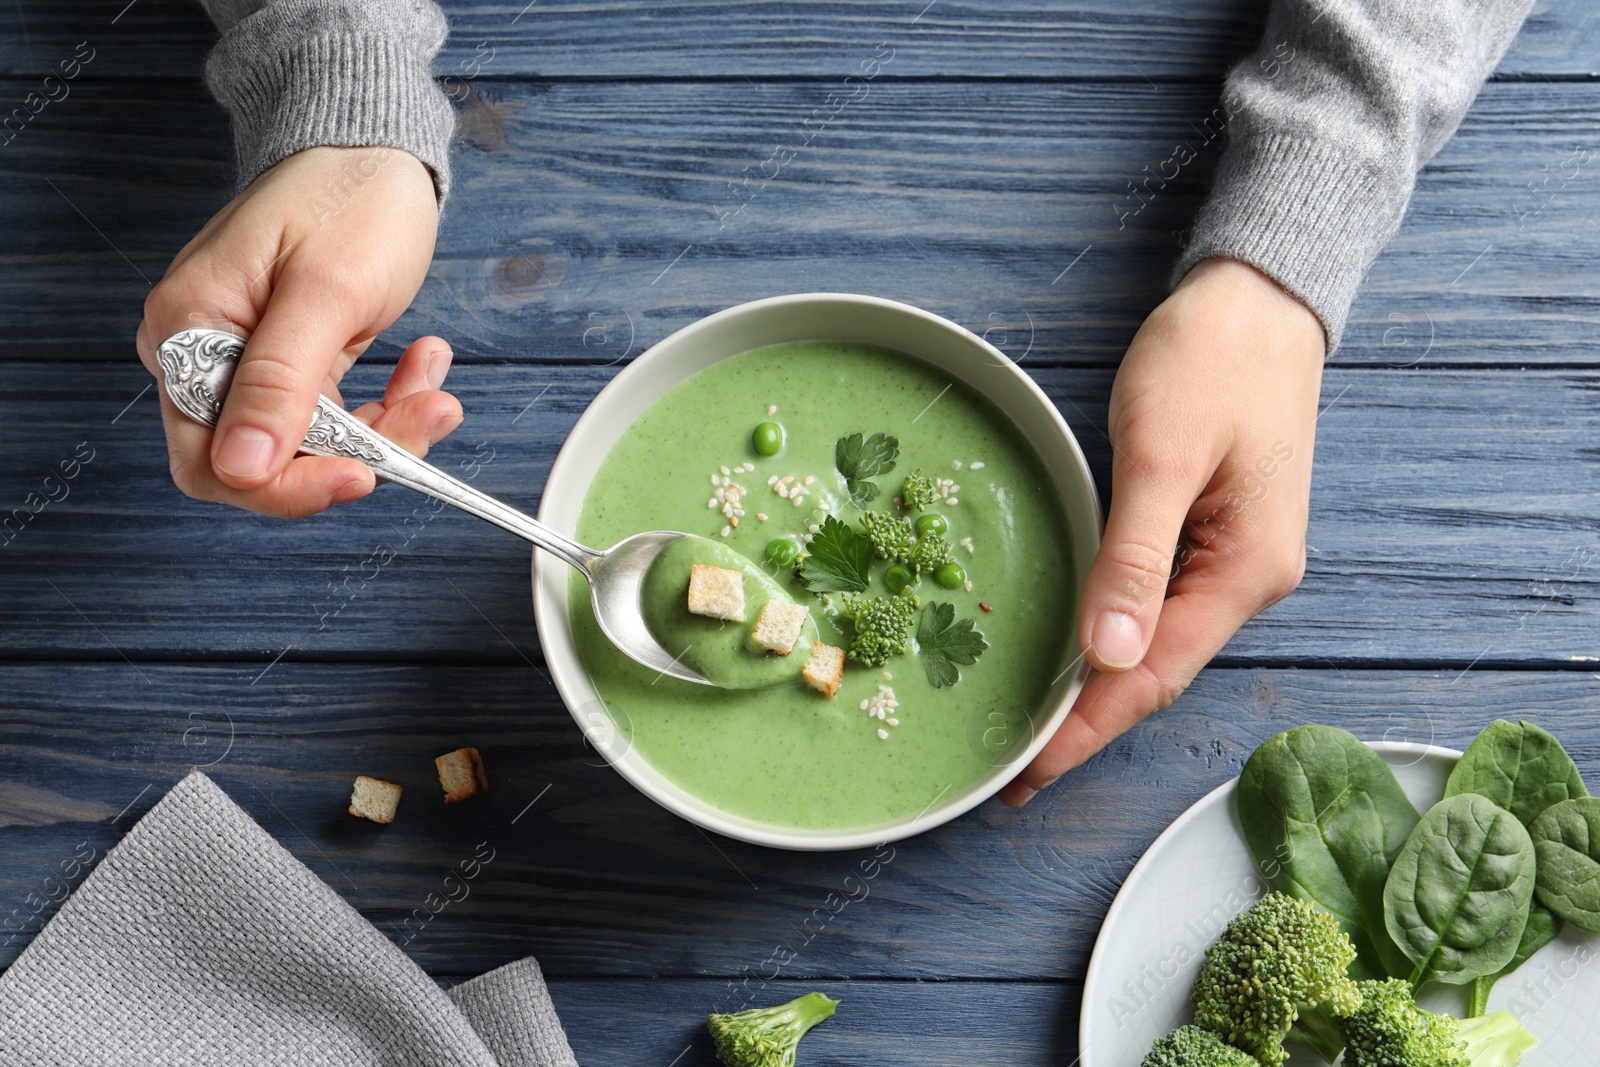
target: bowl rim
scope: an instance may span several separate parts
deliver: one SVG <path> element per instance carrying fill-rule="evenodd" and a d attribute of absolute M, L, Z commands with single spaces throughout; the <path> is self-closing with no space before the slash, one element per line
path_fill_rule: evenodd
<path fill-rule="evenodd" d="M 1104 509 L 1094 478 L 1078 441 L 1055 404 L 1017 363 L 976 333 L 942 316 L 903 302 L 862 294 L 831 292 L 807 292 L 773 296 L 736 304 L 691 322 L 649 346 L 598 392 L 571 428 L 549 471 L 536 517 L 570 535 L 560 524 L 549 522 L 550 488 L 565 478 L 567 469 L 578 464 L 574 443 L 605 417 L 606 401 L 650 374 L 657 352 L 679 349 L 730 320 L 796 304 L 841 304 L 915 318 L 936 329 L 950 332 L 989 355 L 996 368 L 1012 376 L 1027 392 L 1068 448 L 1070 471 L 1052 480 L 1076 481 L 1092 505 L 1093 545 L 1073 545 L 1091 559 L 1104 533 Z M 768 825 L 718 810 L 702 800 L 694 807 L 662 789 L 628 761 L 631 749 L 615 758 L 606 752 L 607 763 L 633 786 L 663 808 L 697 826 L 745 842 L 795 851 L 833 851 L 869 847 L 911 837 L 953 820 L 992 797 L 1011 779 L 999 775 L 987 786 L 966 792 L 941 805 L 942 792 L 920 814 L 873 827 L 832 830 L 798 830 Z M 564 583 L 569 565 L 535 548 L 532 552 L 532 588 L 536 625 L 549 674 L 565 707 L 586 735 L 592 724 L 585 722 L 579 710 L 598 699 L 574 650 L 570 664 L 550 656 L 549 629 L 567 623 L 565 595 L 559 605 L 545 583 L 554 574 Z M 1023 751 L 1006 763 L 1020 770 L 1040 752 L 1063 723 L 1084 684 L 1087 668 L 1082 651 L 1066 669 L 1075 675 Z M 999 407 L 977 386 L 965 383 Z M 686 799 L 698 800 L 685 790 L 680 790 Z M 827 340 L 823 329 L 816 339 Z"/>

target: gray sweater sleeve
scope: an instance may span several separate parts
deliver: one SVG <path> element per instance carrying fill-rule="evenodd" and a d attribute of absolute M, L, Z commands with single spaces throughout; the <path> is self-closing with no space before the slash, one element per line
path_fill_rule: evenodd
<path fill-rule="evenodd" d="M 1221 256 L 1247 261 L 1277 281 L 1315 311 L 1326 330 L 1328 352 L 1337 347 L 1353 297 L 1367 268 L 1395 233 L 1412 191 L 1415 174 L 1446 142 L 1527 15 L 1532 0 L 1274 0 L 1261 47 L 1229 73 L 1220 110 L 1227 120 L 1228 140 L 1213 187 L 1174 277 L 1179 278 L 1202 257 Z"/>
<path fill-rule="evenodd" d="M 447 21 L 436 4 L 425 0 L 200 0 L 223 34 L 206 62 L 206 84 L 232 117 L 241 189 L 278 161 L 305 148 L 323 145 L 396 147 L 412 153 L 431 170 L 441 204 L 448 193 L 450 178 L 448 149 L 455 117 L 447 96 L 432 78 L 431 64 L 447 37 Z"/>

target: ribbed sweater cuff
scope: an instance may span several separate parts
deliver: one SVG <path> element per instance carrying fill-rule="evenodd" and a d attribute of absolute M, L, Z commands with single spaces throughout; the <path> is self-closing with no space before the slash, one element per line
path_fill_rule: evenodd
<path fill-rule="evenodd" d="M 1403 214 L 1410 190 L 1410 175 L 1397 191 L 1395 176 L 1387 176 L 1329 145 L 1277 135 L 1256 135 L 1233 143 L 1225 154 L 1208 201 L 1197 219 L 1195 232 L 1175 272 L 1174 284 L 1203 257 L 1225 257 L 1246 261 L 1279 283 L 1316 313 L 1327 333 L 1327 351 L 1330 355 L 1339 344 L 1351 303 L 1368 267 L 1391 238 Z"/>
<path fill-rule="evenodd" d="M 411 152 L 431 170 L 441 205 L 450 191 L 449 144 L 454 129 L 454 111 L 431 74 L 431 63 L 444 38 L 444 24 L 433 5 L 410 5 L 399 27 L 373 13 L 363 21 L 357 5 L 287 0 L 245 19 L 226 32 L 207 60 L 207 84 L 232 117 L 241 189 L 274 164 L 298 151 L 315 146 L 388 146 Z"/>

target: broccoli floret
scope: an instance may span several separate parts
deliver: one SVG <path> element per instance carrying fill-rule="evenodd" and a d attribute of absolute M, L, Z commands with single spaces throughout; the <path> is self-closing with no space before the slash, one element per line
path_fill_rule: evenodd
<path fill-rule="evenodd" d="M 879 558 L 901 560 L 914 541 L 914 532 L 910 523 L 903 518 L 885 513 L 870 512 L 863 515 L 861 521 L 872 544 L 874 552 Z"/>
<path fill-rule="evenodd" d="M 793 1067 L 799 1041 L 816 1024 L 832 1016 L 838 1003 L 821 993 L 813 992 L 781 1005 L 729 1014 L 710 1014 L 707 1023 L 719 1060 L 728 1067 Z"/>
<path fill-rule="evenodd" d="M 1363 1000 L 1358 1010 L 1340 1022 L 1346 1044 L 1344 1063 L 1349 1067 L 1513 1067 L 1537 1040 L 1508 1012 L 1498 1011 L 1488 1015 L 1464 1020 L 1423 1011 L 1416 1006 L 1410 985 L 1400 978 L 1357 983 Z"/>
<path fill-rule="evenodd" d="M 901 501 L 905 509 L 921 511 L 929 507 L 936 501 L 934 484 L 933 480 L 924 476 L 920 468 L 907 475 L 902 486 Z"/>
<path fill-rule="evenodd" d="M 1226 1043 L 1214 1033 L 1193 1025 L 1186 1025 L 1157 1040 L 1142 1062 L 1142 1067 L 1259 1067 L 1258 1061 L 1249 1054 Z"/>
<path fill-rule="evenodd" d="M 844 594 L 841 615 L 853 623 L 854 635 L 848 650 L 849 657 L 869 667 L 880 667 L 892 656 L 905 652 L 911 637 L 919 601 L 915 596 L 907 594 L 884 597 L 863 597 L 857 594 Z"/>
<path fill-rule="evenodd" d="M 903 562 L 910 566 L 919 573 L 931 571 L 951 560 L 954 548 L 940 535 L 929 533 L 918 537 L 912 543 L 902 558 Z"/>
<path fill-rule="evenodd" d="M 1323 1005 L 1336 1017 L 1347 1016 L 1360 1005 L 1360 992 L 1345 971 L 1355 957 L 1355 949 L 1334 918 L 1307 902 L 1273 892 L 1231 921 L 1217 942 L 1210 947 L 1192 994 L 1196 1008 L 1195 1023 L 1254 1056 L 1267 1067 L 1278 1067 L 1288 1056 L 1282 1044 L 1302 1010 Z"/>

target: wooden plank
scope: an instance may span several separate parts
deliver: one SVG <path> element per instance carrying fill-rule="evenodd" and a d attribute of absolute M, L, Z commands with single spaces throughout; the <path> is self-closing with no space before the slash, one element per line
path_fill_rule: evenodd
<path fill-rule="evenodd" d="M 808 982 L 773 981 L 757 1004 L 777 1003 L 816 989 L 841 1002 L 834 1016 L 805 1037 L 799 1061 L 809 1067 L 842 1067 L 863 1064 L 914 1067 L 968 1067 L 1003 1064 L 1007 1067 L 1061 1067 L 1076 1060 L 1081 987 L 1078 983 L 867 981 L 848 980 Z M 725 991 L 725 984 L 706 980 L 607 980 L 552 982 L 552 996 L 578 1061 L 588 1067 L 636 1067 L 642 1063 L 676 1067 L 714 1067 L 718 1064 L 702 1019 Z"/>
<path fill-rule="evenodd" d="M 473 89 L 457 154 L 458 178 L 427 285 L 373 355 L 393 359 L 396 338 L 437 331 L 451 337 L 462 361 L 616 362 L 711 310 L 774 293 L 818 288 L 882 293 L 939 311 L 1033 362 L 1113 366 L 1145 313 L 1162 297 L 1180 239 L 1206 189 L 1221 139 L 1204 122 L 1215 106 L 1212 89 L 1170 86 L 1151 96 L 1118 84 L 886 83 L 846 110 L 783 167 L 771 155 L 826 98 L 827 85 L 611 84 L 500 84 Z M 1590 262 L 1600 231 L 1592 204 L 1599 161 L 1589 144 L 1600 117 L 1600 84 L 1493 84 L 1419 184 L 1409 220 L 1371 272 L 1337 361 L 1397 366 L 1419 363 L 1595 364 L 1600 282 Z M 7 145 L 0 184 L 0 358 L 124 359 L 149 286 L 178 248 L 227 197 L 227 132 L 198 86 L 89 83 Z M 1146 203 L 1128 189 L 1159 169 L 1181 140 L 1201 157 Z"/>
<path fill-rule="evenodd" d="M 0 364 L 0 421 L 10 462 L 0 474 L 0 502 L 8 512 L 47 490 L 66 499 L 44 505 L 0 551 L 10 611 L 0 635 L 0 655 L 11 657 L 358 657 L 414 661 L 417 657 L 515 664 L 539 660 L 530 603 L 528 546 L 497 529 L 395 487 L 310 521 L 289 524 L 183 498 L 170 483 L 157 410 L 140 366 Z M 1224 652 L 1228 662 L 1570 666 L 1600 654 L 1599 481 L 1595 477 L 1600 372 L 1409 369 L 1334 368 L 1325 378 L 1306 579 L 1300 591 L 1247 626 Z M 474 484 L 532 511 L 560 442 L 614 368 L 473 365 L 453 370 L 451 382 L 468 410 L 468 422 L 432 459 L 460 474 L 480 466 Z M 1104 485 L 1110 451 L 1102 427 L 1112 374 L 1106 370 L 1036 368 L 1034 374 L 1071 424 Z M 360 366 L 345 393 L 354 402 L 380 394 L 384 367 Z M 44 482 L 47 472 L 71 461 L 84 441 L 94 458 L 64 487 Z"/>
<path fill-rule="evenodd" d="M 554 978 L 606 975 L 708 978 L 759 985 L 780 948 L 784 978 L 1081 980 L 1100 920 L 1135 859 L 1182 809 L 1238 772 L 1247 755 L 1270 734 L 1307 721 L 1337 723 L 1368 739 L 1405 739 L 1461 747 L 1492 717 L 1531 717 L 1561 737 L 1592 784 L 1600 780 L 1600 727 L 1592 714 L 1600 684 L 1594 673 L 1208 670 L 1171 710 L 1140 725 L 1019 814 L 992 802 L 939 829 L 880 852 L 790 853 L 709 837 L 642 797 L 583 745 L 575 725 L 535 670 L 317 664 L 126 664 L 116 660 L 91 664 L 0 664 L 0 917 L 20 909 L 20 934 L 0 951 L 7 964 L 54 907 L 36 902 L 65 890 L 47 881 L 74 852 L 101 854 L 189 768 L 199 764 L 263 826 L 434 974 L 471 975 L 532 952 Z M 483 751 L 492 791 L 469 804 L 443 805 L 430 759 L 465 743 Z M 350 783 L 355 773 L 375 773 L 407 787 L 395 823 L 383 828 L 346 815 Z M 467 896 L 407 928 L 406 921 L 482 841 L 495 851 Z"/>
<path fill-rule="evenodd" d="M 1140 84 L 1178 77 L 1212 79 L 1260 41 L 1266 4 L 1241 0 L 1212 0 L 1194 4 L 1052 0 L 912 0 L 890 4 L 840 0 L 793 5 L 731 0 L 697 0 L 665 6 L 634 0 L 527 3 L 523 0 L 444 0 L 453 35 L 436 68 L 444 75 L 570 77 L 844 77 L 884 41 L 896 49 L 892 72 L 899 76 L 1030 76 L 1122 79 Z M 0 9 L 0 75 L 44 75 L 86 38 L 99 50 L 85 76 L 153 79 L 197 74 L 216 33 L 191 0 L 141 0 L 129 9 L 82 0 L 54 0 L 50 3 Z M 1600 30 L 1584 0 L 1542 0 L 1500 70 L 1509 75 L 1593 73 L 1600 62 Z"/>

